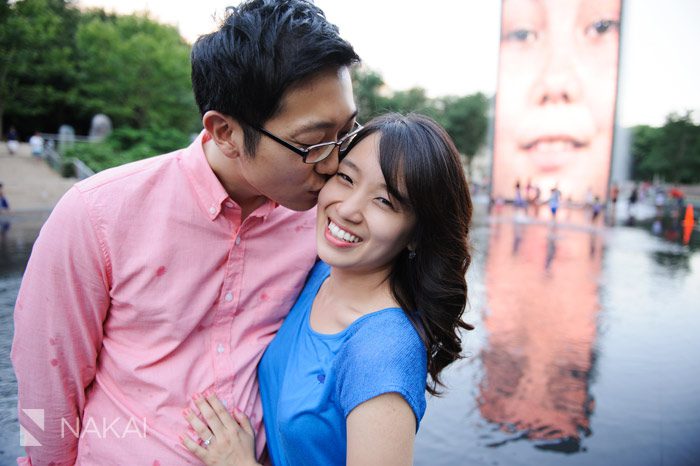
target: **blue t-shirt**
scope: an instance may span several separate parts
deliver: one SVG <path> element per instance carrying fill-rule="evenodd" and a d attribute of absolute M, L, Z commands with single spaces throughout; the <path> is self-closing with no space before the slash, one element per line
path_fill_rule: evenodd
<path fill-rule="evenodd" d="M 330 274 L 329 265 L 319 261 L 312 270 L 306 284 L 293 308 L 263 356 L 258 369 L 265 428 L 269 453 L 274 466 L 319 465 L 343 465 L 346 461 L 346 418 L 355 406 L 384 393 L 397 392 L 406 400 L 415 414 L 417 427 L 424 414 L 426 405 L 425 394 L 427 371 L 426 350 L 417 332 L 401 308 L 388 308 L 367 314 L 359 318 L 341 332 L 334 334 L 320 334 L 311 328 L 309 318 L 313 301 L 321 285 Z"/>

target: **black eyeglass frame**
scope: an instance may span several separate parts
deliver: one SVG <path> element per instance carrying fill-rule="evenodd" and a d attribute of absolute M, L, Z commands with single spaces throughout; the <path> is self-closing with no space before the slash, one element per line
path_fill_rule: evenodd
<path fill-rule="evenodd" d="M 333 153 L 334 147 L 324 156 L 321 158 L 312 162 L 307 162 L 307 158 L 312 151 L 323 147 L 334 146 L 338 147 L 340 156 L 344 155 L 345 151 L 340 149 L 343 144 L 348 143 L 363 129 L 363 126 L 357 122 L 355 122 L 352 130 L 338 140 L 336 141 L 330 141 L 312 145 L 306 148 L 300 148 L 278 137 L 261 127 L 252 127 L 279 144 L 292 151 L 302 157 L 304 163 L 313 164 L 323 161 Z"/>

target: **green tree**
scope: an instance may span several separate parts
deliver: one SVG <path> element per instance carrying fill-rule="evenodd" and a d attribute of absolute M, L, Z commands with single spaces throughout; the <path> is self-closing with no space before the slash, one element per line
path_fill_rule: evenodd
<path fill-rule="evenodd" d="M 471 173 L 471 163 L 474 157 L 483 144 L 485 139 L 488 127 L 488 120 L 487 115 L 489 102 L 486 96 L 481 93 L 460 97 L 446 97 L 440 100 L 442 111 L 438 114 L 437 119 L 445 128 L 452 138 L 458 150 L 465 156 L 469 172 Z"/>
<path fill-rule="evenodd" d="M 358 120 L 361 122 L 367 122 L 373 117 L 381 113 L 384 105 L 384 99 L 380 94 L 384 86 L 384 81 L 380 74 L 374 71 L 357 67 L 352 69 L 352 77 L 354 94 L 358 108 Z"/>
<path fill-rule="evenodd" d="M 389 112 L 407 113 L 412 112 L 420 113 L 435 117 L 437 113 L 434 101 L 427 96 L 425 90 L 417 87 L 402 91 L 389 92 L 380 74 L 375 71 L 357 67 L 353 72 L 353 85 L 359 113 L 359 121 L 365 122 L 378 115 Z"/>
<path fill-rule="evenodd" d="M 135 15 L 125 16 L 103 16 L 93 14 L 80 24 L 76 34 L 78 65 L 78 95 L 82 103 L 81 110 L 87 114 L 104 113 L 113 119 L 115 126 L 125 125 L 134 128 L 176 128 L 189 131 L 197 128 L 198 115 L 190 85 L 189 45 L 181 38 L 176 28 L 157 23 L 146 16 Z"/>
<path fill-rule="evenodd" d="M 436 118 L 438 112 L 435 107 L 435 102 L 428 98 L 424 89 L 416 87 L 403 91 L 396 91 L 389 97 L 385 99 L 383 111 L 390 111 L 402 113 L 416 112 Z"/>
<path fill-rule="evenodd" d="M 470 170 L 473 158 L 484 143 L 488 127 L 488 99 L 483 93 L 459 97 L 447 97 L 436 99 L 429 98 L 424 89 L 416 87 L 405 91 L 388 92 L 380 74 L 371 70 L 360 68 L 353 70 L 353 83 L 361 121 L 365 122 L 377 115 L 392 111 L 402 113 L 417 112 L 431 117 L 443 126 L 453 139 L 457 148 L 464 156 Z"/>
<path fill-rule="evenodd" d="M 62 113 L 73 99 L 74 67 L 72 41 L 73 31 L 77 23 L 78 13 L 69 2 L 58 0 L 23 0 L 11 3 L 7 1 L 0 3 L 0 95 L 0 130 L 1 132 L 3 115 L 10 114 L 20 117 L 35 117 L 40 115 Z"/>
<path fill-rule="evenodd" d="M 656 128 L 645 126 L 638 126 L 633 129 L 632 155 L 634 178 L 640 180 L 651 179 L 658 175 L 668 182 L 685 183 L 692 183 L 700 181 L 700 125 L 694 124 L 691 113 L 687 111 L 684 115 L 670 114 L 662 127 Z"/>

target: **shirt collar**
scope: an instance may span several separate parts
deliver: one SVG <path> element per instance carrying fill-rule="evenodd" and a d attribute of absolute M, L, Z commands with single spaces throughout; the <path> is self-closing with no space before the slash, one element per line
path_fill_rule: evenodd
<path fill-rule="evenodd" d="M 191 182 L 203 208 L 205 214 L 213 221 L 218 217 L 222 210 L 222 203 L 231 202 L 239 209 L 238 204 L 230 198 L 211 168 L 204 152 L 203 145 L 211 139 L 211 135 L 206 130 L 202 130 L 198 136 L 184 152 L 181 158 L 181 162 Z M 257 208 L 250 216 L 264 218 L 279 205 L 275 202 L 268 199 L 265 204 Z"/>

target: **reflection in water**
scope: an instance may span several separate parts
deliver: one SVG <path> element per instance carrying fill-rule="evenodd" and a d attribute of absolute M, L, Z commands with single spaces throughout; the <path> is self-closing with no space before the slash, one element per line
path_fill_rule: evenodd
<path fill-rule="evenodd" d="M 575 231 L 552 223 L 548 225 L 523 225 L 499 224 L 492 230 L 486 268 L 487 314 L 483 322 L 489 336 L 481 356 L 484 373 L 479 389 L 479 407 L 483 418 L 498 425 L 502 431 L 513 434 L 512 440 L 523 438 L 539 440 L 539 448 L 571 452 L 580 450 L 580 436 L 590 434 L 590 417 L 594 404 L 589 389 L 593 363 L 597 313 L 599 309 L 597 291 L 601 265 L 601 237 L 595 232 Z"/>

